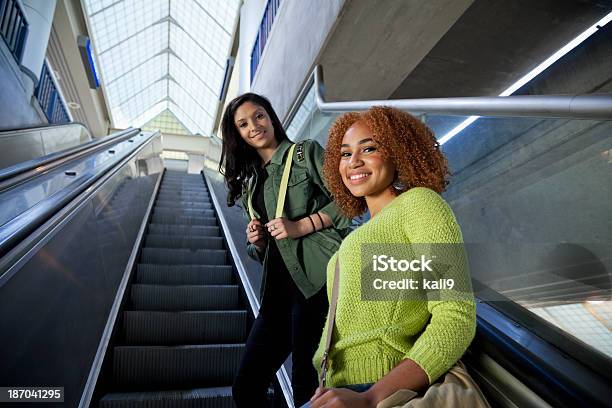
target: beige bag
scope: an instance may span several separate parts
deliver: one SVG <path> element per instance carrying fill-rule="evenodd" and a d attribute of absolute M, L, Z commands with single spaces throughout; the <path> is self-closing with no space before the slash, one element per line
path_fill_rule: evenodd
<path fill-rule="evenodd" d="M 377 408 L 411 408 L 442 407 L 491 408 L 478 386 L 467 372 L 466 368 L 460 360 L 445 375 L 442 380 L 431 385 L 426 391 L 424 395 L 419 397 L 415 391 L 404 389 L 396 392 L 377 404 Z"/>

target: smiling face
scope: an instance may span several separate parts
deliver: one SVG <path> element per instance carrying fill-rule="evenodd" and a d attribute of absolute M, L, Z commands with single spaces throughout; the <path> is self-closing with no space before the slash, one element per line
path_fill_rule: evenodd
<path fill-rule="evenodd" d="M 374 141 L 372 133 L 364 121 L 356 121 L 346 132 L 341 143 L 341 157 L 339 169 L 344 184 L 354 197 L 375 197 L 389 192 L 389 188 L 394 179 L 396 169 L 392 161 L 384 158 L 378 148 L 378 144 Z"/>
<path fill-rule="evenodd" d="M 275 137 L 274 129 L 271 118 L 263 107 L 252 102 L 248 101 L 238 107 L 234 115 L 234 123 L 240 135 L 245 142 L 256 149 L 263 149 L 276 148 L 278 144 Z"/>

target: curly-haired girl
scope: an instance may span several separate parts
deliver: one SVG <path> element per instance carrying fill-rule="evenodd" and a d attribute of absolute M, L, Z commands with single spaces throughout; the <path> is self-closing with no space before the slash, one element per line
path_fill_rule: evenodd
<path fill-rule="evenodd" d="M 398 243 L 413 251 L 419 244 L 446 244 L 459 248 L 460 255 L 464 254 L 460 229 L 450 208 L 439 194 L 445 189 L 449 173 L 446 161 L 432 132 L 419 120 L 404 112 L 386 107 L 375 107 L 363 113 L 348 113 L 338 118 L 331 128 L 325 155 L 324 174 L 334 199 L 342 212 L 351 218 L 369 210 L 371 219 L 348 236 L 328 264 L 328 298 L 334 284 L 338 287 L 338 297 L 329 353 L 325 353 L 329 320 L 314 359 L 315 367 L 321 367 L 322 360 L 326 370 L 326 387 L 318 388 L 310 403 L 312 407 L 372 407 L 399 390 L 422 392 L 456 364 L 467 348 L 476 332 L 475 303 L 469 290 L 454 299 L 423 295 L 417 284 L 414 297 L 409 299 L 393 294 L 383 300 L 364 300 L 367 281 L 363 279 L 365 261 L 363 257 L 364 245 L 374 243 L 381 250 Z M 469 286 L 469 274 L 465 257 L 441 259 L 447 262 L 457 278 Z M 466 381 L 472 389 L 478 389 L 464 371 Z M 335 279 L 337 260 L 339 269 Z"/>

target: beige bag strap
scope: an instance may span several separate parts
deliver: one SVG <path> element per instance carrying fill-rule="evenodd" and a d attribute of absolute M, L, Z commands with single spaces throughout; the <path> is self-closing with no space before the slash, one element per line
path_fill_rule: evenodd
<path fill-rule="evenodd" d="M 340 266 L 339 261 L 339 253 L 338 253 L 335 267 L 334 278 L 332 284 L 332 294 L 328 312 L 328 326 L 323 357 L 321 363 L 321 371 L 319 381 L 319 387 L 321 388 L 325 387 L 327 373 L 329 352 L 331 347 L 332 334 L 335 322 L 336 308 L 338 299 Z"/>
<path fill-rule="evenodd" d="M 285 164 L 279 188 L 275 218 L 279 218 L 282 217 L 286 195 L 288 183 L 289 178 L 291 169 L 293 154 L 295 148 L 295 144 L 292 144 L 289 150 Z M 252 191 L 248 191 L 248 208 L 250 219 L 255 219 L 254 214 L 255 214 L 252 203 Z"/>

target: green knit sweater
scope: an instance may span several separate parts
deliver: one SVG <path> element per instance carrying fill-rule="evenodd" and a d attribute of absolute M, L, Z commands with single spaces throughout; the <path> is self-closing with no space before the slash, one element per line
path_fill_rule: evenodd
<path fill-rule="evenodd" d="M 380 379 L 405 359 L 411 359 L 425 371 L 431 383 L 450 369 L 463 354 L 474 337 L 476 325 L 476 310 L 472 295 L 467 295 L 468 301 L 362 301 L 361 296 L 361 244 L 366 243 L 462 243 L 461 233 L 451 209 L 437 193 L 429 189 L 418 187 L 401 194 L 385 207 L 371 220 L 357 229 L 344 239 L 339 250 L 330 260 L 327 267 L 327 289 L 330 300 L 336 260 L 339 253 L 341 266 L 338 302 L 327 376 L 327 386 L 373 383 Z M 319 372 L 328 327 L 326 323 L 320 344 L 312 361 Z M 469 282 L 469 273 L 465 262 L 459 273 Z"/>

